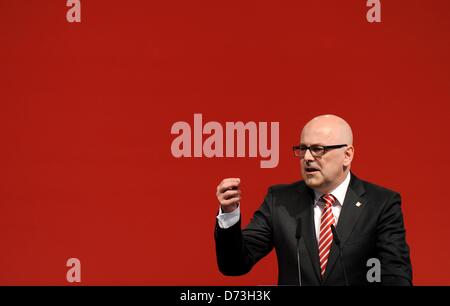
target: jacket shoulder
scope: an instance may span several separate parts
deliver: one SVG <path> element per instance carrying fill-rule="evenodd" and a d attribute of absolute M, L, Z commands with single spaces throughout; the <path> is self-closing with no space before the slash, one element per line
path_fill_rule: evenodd
<path fill-rule="evenodd" d="M 273 185 L 268 188 L 269 190 L 269 192 L 271 192 L 275 194 L 289 192 L 293 192 L 304 189 L 306 186 L 306 185 L 302 179 L 301 181 L 297 181 L 292 183 L 286 184 L 279 184 Z"/>
<path fill-rule="evenodd" d="M 395 195 L 399 195 L 399 192 L 396 191 L 382 186 L 377 184 L 362 180 L 360 180 L 361 183 L 368 194 L 376 194 L 385 197 L 391 197 Z"/>

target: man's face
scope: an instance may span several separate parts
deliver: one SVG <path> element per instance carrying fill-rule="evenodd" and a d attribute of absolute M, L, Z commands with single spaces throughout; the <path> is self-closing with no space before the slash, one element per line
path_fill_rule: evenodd
<path fill-rule="evenodd" d="M 345 153 L 348 147 L 344 147 L 327 151 L 325 154 L 319 157 L 314 157 L 308 149 L 301 160 L 301 172 L 305 182 L 309 187 L 324 193 L 330 192 L 334 189 L 344 180 L 347 173 L 344 167 L 349 165 L 349 161 Z M 302 132 L 300 145 L 312 146 L 310 145 L 320 145 L 324 146 L 346 144 L 339 135 L 335 135 L 336 131 L 329 127 L 307 126 Z"/>

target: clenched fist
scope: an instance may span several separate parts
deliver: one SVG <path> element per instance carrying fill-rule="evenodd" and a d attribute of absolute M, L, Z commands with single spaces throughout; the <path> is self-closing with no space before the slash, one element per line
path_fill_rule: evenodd
<path fill-rule="evenodd" d="M 222 180 L 220 184 L 217 186 L 217 190 L 216 195 L 219 202 L 221 206 L 222 212 L 227 213 L 234 211 L 238 207 L 241 197 L 241 190 L 239 189 L 240 183 L 240 178 L 227 178 Z"/>

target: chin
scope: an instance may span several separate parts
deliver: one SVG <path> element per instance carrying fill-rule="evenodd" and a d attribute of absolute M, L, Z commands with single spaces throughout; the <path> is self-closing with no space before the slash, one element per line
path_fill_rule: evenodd
<path fill-rule="evenodd" d="M 307 186 L 311 188 L 316 188 L 321 186 L 322 182 L 319 180 L 315 178 L 304 178 L 304 180 Z"/>

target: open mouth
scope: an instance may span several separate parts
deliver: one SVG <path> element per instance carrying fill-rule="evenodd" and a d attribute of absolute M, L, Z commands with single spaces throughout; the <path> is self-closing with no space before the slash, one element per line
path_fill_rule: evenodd
<path fill-rule="evenodd" d="M 319 172 L 319 169 L 314 167 L 305 167 L 305 172 L 308 174 L 313 174 Z"/>

